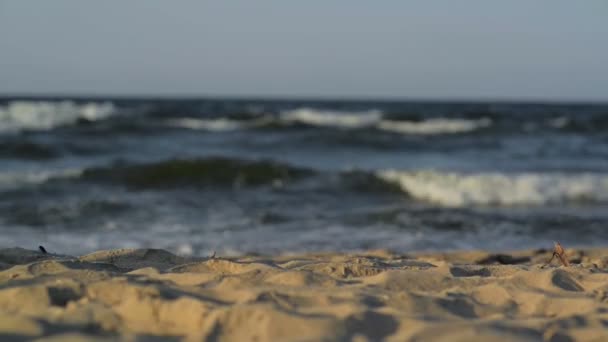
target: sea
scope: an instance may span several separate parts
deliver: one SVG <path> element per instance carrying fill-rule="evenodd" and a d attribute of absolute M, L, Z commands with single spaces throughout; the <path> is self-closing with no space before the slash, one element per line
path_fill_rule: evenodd
<path fill-rule="evenodd" d="M 551 247 L 556 240 L 566 247 L 608 245 L 608 105 L 429 101 L 407 101 L 199 98 L 56 98 L 0 97 L 0 247 L 46 248 L 50 253 L 82 254 L 102 249 L 129 248 L 162 248 L 181 255 L 210 255 L 273 254 L 334 251 L 343 252 L 386 249 L 401 253 L 471 249 L 496 251 Z"/>

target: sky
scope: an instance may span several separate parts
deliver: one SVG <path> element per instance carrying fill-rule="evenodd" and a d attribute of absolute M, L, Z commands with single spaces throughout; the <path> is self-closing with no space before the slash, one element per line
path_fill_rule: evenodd
<path fill-rule="evenodd" d="M 576 101 L 608 101 L 608 1 L 519 0 L 402 1 L 318 0 L 294 1 L 277 0 L 173 1 L 140 0 L 122 1 L 59 0 L 49 1 L 21 0 L 0 0 L 0 94 L 68 94 L 73 95 L 323 97 L 351 98 L 432 99 L 486 99 Z"/>

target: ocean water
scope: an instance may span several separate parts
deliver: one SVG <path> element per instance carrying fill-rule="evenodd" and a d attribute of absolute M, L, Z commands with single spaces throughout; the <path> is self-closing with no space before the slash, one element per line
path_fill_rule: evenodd
<path fill-rule="evenodd" d="M 491 250 L 550 247 L 555 240 L 566 246 L 608 245 L 608 106 L 486 103 L 259 100 L 22 99 L 0 98 L 0 246 L 34 248 L 43 244 L 51 252 L 78 254 L 100 249 L 150 247 L 167 249 L 180 254 L 206 255 L 214 251 L 221 255 L 248 253 L 287 253 L 307 251 L 352 251 L 383 248 L 401 252 L 481 248 Z"/>

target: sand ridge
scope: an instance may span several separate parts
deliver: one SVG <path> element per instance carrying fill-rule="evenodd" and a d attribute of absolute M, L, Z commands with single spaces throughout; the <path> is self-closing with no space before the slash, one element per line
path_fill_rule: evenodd
<path fill-rule="evenodd" d="M 479 251 L 403 255 L 382 251 L 353 254 L 328 253 L 275 256 L 249 256 L 230 258 L 189 258 L 154 249 L 129 249 L 102 251 L 78 257 L 55 255 L 17 248 L 0 249 L 0 340 L 101 340 L 152 341 L 156 340 L 219 341 L 570 341 L 608 341 L 608 257 L 608 251 L 599 249 L 567 250 L 572 266 L 544 265 L 551 255 L 549 250 L 525 251 L 504 254 L 491 254 Z"/>

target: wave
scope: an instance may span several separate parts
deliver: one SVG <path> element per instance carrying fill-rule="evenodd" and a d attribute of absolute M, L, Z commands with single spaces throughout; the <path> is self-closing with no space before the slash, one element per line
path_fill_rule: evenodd
<path fill-rule="evenodd" d="M 397 170 L 326 172 L 268 160 L 255 160 L 221 157 L 209 157 L 193 159 L 173 159 L 150 163 L 133 164 L 121 163 L 103 167 L 94 167 L 81 170 L 75 169 L 55 170 L 17 171 L 0 173 L 0 190 L 14 189 L 62 179 L 79 182 L 107 183 L 121 185 L 134 189 L 167 189 L 197 187 L 240 188 L 267 185 L 282 187 L 293 181 L 314 176 L 313 183 L 332 191 L 353 190 L 358 193 L 405 193 L 413 199 L 445 207 L 490 206 L 513 206 L 559 204 L 608 203 L 608 173 L 560 173 L 554 172 L 502 173 L 498 172 L 472 173 L 445 172 L 432 170 L 414 171 Z"/>
<path fill-rule="evenodd" d="M 358 111 L 336 111 L 318 110 L 307 108 L 301 108 L 294 110 L 282 112 L 279 118 L 280 122 L 284 124 L 291 124 L 295 123 L 321 127 L 330 127 L 346 129 L 353 129 L 370 128 L 397 133 L 412 135 L 423 135 L 464 133 L 491 126 L 492 120 L 486 117 L 477 119 L 449 118 L 429 118 L 425 120 L 418 121 L 392 120 L 385 118 L 383 112 L 379 110 Z"/>
<path fill-rule="evenodd" d="M 82 170 L 76 169 L 65 169 L 61 170 L 48 170 L 26 171 L 22 171 L 6 172 L 0 173 L 0 190 L 11 190 L 20 188 L 24 186 L 36 185 L 41 184 L 53 179 L 70 178 L 78 178 L 81 174 Z"/>
<path fill-rule="evenodd" d="M 59 151 L 46 145 L 27 141 L 14 140 L 14 141 L 9 140 L 0 142 L 0 158 L 19 159 L 42 160 L 46 160 L 56 158 L 60 155 Z"/>
<path fill-rule="evenodd" d="M 110 167 L 88 168 L 82 173 L 81 180 L 108 182 L 123 184 L 129 187 L 140 189 L 153 188 L 167 188 L 197 186 L 231 186 L 235 187 L 252 186 L 268 184 L 279 185 L 291 180 L 313 174 L 312 170 L 301 168 L 266 160 L 256 161 L 218 157 L 211 157 L 202 159 L 174 159 L 153 163 L 129 165 L 115 165 Z"/>
<path fill-rule="evenodd" d="M 196 130 L 219 131 L 229 131 L 259 128 L 280 127 L 299 125 L 314 127 L 326 127 L 344 129 L 375 129 L 388 132 L 412 135 L 432 135 L 466 133 L 490 126 L 493 122 L 488 118 L 473 119 L 453 118 L 431 118 L 420 121 L 406 121 L 385 119 L 382 112 L 378 110 L 360 111 L 339 111 L 319 110 L 307 108 L 301 108 L 282 112 L 277 116 L 267 116 L 240 119 L 226 118 L 203 119 L 195 118 L 183 118 L 171 119 L 167 121 L 168 126 Z"/>
<path fill-rule="evenodd" d="M 382 118 L 382 112 L 375 110 L 356 112 L 348 112 L 332 111 L 318 110 L 306 108 L 298 109 L 281 112 L 280 119 L 282 123 L 296 123 L 314 126 L 349 128 L 362 128 L 376 125 Z"/>
<path fill-rule="evenodd" d="M 172 119 L 167 121 L 167 124 L 172 127 L 183 128 L 194 130 L 222 131 L 230 131 L 242 129 L 246 127 L 243 122 L 237 120 L 233 120 L 224 118 L 214 119 L 207 119 L 185 118 L 181 118 L 177 119 Z"/>
<path fill-rule="evenodd" d="M 603 113 L 590 116 L 564 116 L 553 118 L 548 122 L 548 126 L 557 129 L 571 132 L 588 133 L 605 133 L 608 126 L 608 111 Z"/>
<path fill-rule="evenodd" d="M 185 118 L 171 119 L 166 122 L 170 127 L 185 128 L 185 129 L 198 130 L 215 131 L 219 132 L 241 130 L 259 127 L 269 127 L 277 124 L 276 120 L 270 117 L 260 117 L 253 119 L 241 119 L 223 118 L 209 119 Z"/>
<path fill-rule="evenodd" d="M 428 135 L 441 134 L 453 134 L 470 132 L 482 128 L 490 126 L 492 122 L 489 118 L 485 118 L 474 120 L 451 118 L 435 118 L 422 121 L 403 121 L 383 120 L 376 126 L 382 130 L 406 134 Z"/>
<path fill-rule="evenodd" d="M 84 121 L 95 121 L 107 118 L 115 114 L 116 110 L 115 106 L 110 102 L 104 102 L 98 103 L 94 102 L 79 104 L 72 101 L 62 101 L 58 102 L 46 101 L 13 101 L 8 103 L 4 106 L 0 106 L 0 133 L 5 132 L 19 132 L 25 130 L 49 130 L 56 127 L 68 125 Z"/>
<path fill-rule="evenodd" d="M 538 205 L 557 203 L 580 202 L 603 202 L 608 201 L 608 174 L 585 173 L 573 174 L 551 173 L 527 173 L 513 174 L 491 173 L 464 174 L 451 172 L 423 171 L 412 172 L 391 170 L 377 172 L 378 177 L 383 180 L 400 186 L 402 190 L 413 198 L 448 207 L 462 207 L 472 205 L 497 205 L 501 206 Z"/>

